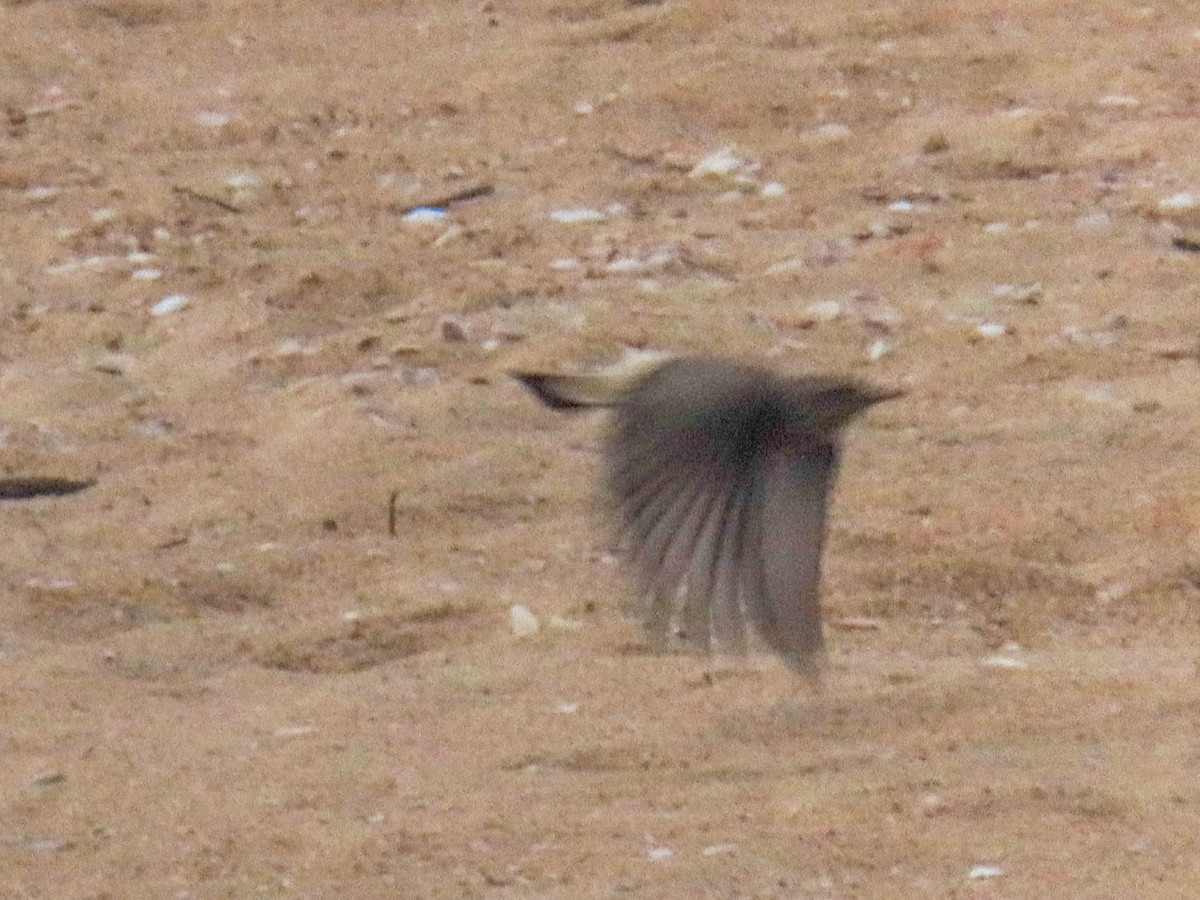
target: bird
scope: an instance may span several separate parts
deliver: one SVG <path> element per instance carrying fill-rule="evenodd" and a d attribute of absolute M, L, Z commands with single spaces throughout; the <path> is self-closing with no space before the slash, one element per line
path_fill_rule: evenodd
<path fill-rule="evenodd" d="M 565 411 L 610 407 L 613 417 L 605 447 L 606 485 L 619 519 L 618 539 L 647 601 L 643 621 L 651 645 L 662 650 L 673 633 L 703 650 L 744 657 L 754 636 L 794 671 L 819 684 L 824 642 L 819 596 L 820 572 L 829 496 L 838 472 L 841 429 L 866 409 L 904 394 L 840 376 L 780 376 L 766 369 L 716 357 L 639 354 L 607 370 L 586 374 L 510 373 L 548 407 Z"/>

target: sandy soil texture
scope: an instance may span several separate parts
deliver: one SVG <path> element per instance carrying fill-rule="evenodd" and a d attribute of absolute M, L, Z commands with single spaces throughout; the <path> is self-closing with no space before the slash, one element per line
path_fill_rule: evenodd
<path fill-rule="evenodd" d="M 512 897 L 1188 897 L 1200 878 L 1200 320 L 1200 24 L 1191 3 L 662 0 L 358 0 L 258 4 L 231 0 L 0 1 L 0 474 L 96 478 L 81 494 L 0 503 L 0 896 L 13 898 Z M 612 360 L 627 346 L 727 355 L 794 373 L 841 372 L 908 391 L 849 432 L 826 553 L 827 693 L 817 698 L 767 658 L 741 664 L 645 652 L 597 489 L 604 419 L 543 410 L 504 373 L 513 367 L 577 368 Z M 508 617 L 521 604 L 541 621 L 537 635 L 515 637 Z"/>

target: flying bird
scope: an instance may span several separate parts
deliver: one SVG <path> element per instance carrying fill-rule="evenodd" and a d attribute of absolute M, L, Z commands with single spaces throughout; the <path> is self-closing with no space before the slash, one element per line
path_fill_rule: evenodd
<path fill-rule="evenodd" d="M 571 375 L 519 372 L 511 373 L 549 407 L 566 410 L 611 406 L 615 416 L 607 443 L 607 483 L 621 520 L 619 536 L 648 600 L 645 623 L 652 644 L 665 647 L 673 629 L 686 640 L 708 650 L 743 655 L 752 632 L 794 670 L 815 679 L 824 647 L 819 600 L 820 567 L 828 498 L 838 470 L 840 429 L 858 414 L 903 392 L 873 388 L 851 379 L 835 377 L 782 377 L 765 370 L 715 358 L 642 357 L 597 374 Z"/>

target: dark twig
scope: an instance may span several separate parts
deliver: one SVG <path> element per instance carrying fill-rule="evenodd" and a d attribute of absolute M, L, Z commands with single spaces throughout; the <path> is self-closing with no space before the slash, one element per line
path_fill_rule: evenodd
<path fill-rule="evenodd" d="M 0 477 L 0 500 L 11 500 L 26 499 L 44 496 L 59 496 L 73 494 L 92 486 L 95 480 L 77 480 L 57 477 L 21 476 Z"/>
<path fill-rule="evenodd" d="M 402 207 L 397 207 L 393 210 L 400 215 L 405 215 L 417 209 L 428 208 L 445 208 L 455 203 L 462 202 L 490 195 L 494 192 L 494 185 L 485 183 L 473 186 L 448 195 Z"/>
<path fill-rule="evenodd" d="M 396 526 L 397 504 L 399 493 L 398 489 L 390 493 L 388 508 L 388 531 L 390 537 L 396 537 Z"/>
<path fill-rule="evenodd" d="M 233 204 L 213 196 L 197 192 L 185 186 L 176 185 L 172 187 L 173 192 L 179 195 L 195 201 L 211 204 L 225 211 L 239 214 L 243 212 L 243 209 Z"/>

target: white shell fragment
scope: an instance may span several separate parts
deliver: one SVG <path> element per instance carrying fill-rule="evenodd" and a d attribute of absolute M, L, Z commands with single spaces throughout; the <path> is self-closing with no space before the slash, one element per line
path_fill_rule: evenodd
<path fill-rule="evenodd" d="M 510 612 L 510 620 L 512 633 L 518 638 L 532 636 L 540 631 L 540 622 L 533 612 L 523 605 L 514 605 Z"/>

